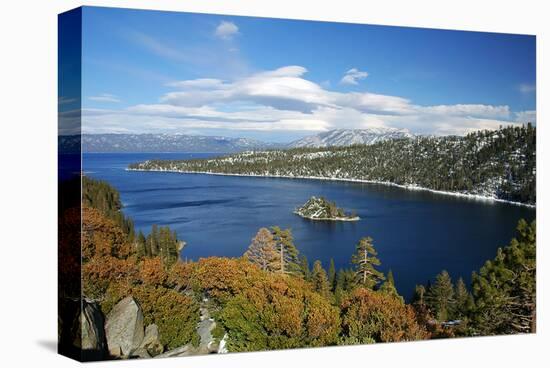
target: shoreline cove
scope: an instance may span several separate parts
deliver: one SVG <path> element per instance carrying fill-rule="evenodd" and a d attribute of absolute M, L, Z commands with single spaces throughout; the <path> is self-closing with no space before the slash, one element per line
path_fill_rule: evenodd
<path fill-rule="evenodd" d="M 315 177 L 317 176 L 298 176 L 276 175 L 242 174 L 199 171 L 172 170 L 162 169 L 142 169 L 128 168 L 127 166 L 126 171 L 151 172 L 161 172 L 185 174 L 201 174 L 206 175 L 229 176 L 247 177 L 268 178 L 299 179 L 333 181 L 383 185 L 397 187 L 403 189 L 415 191 L 425 191 L 440 195 L 453 196 L 473 200 L 492 203 L 496 202 L 509 204 L 524 207 L 531 208 L 536 210 L 536 205 L 512 201 L 491 197 L 474 194 L 436 190 L 414 185 L 405 185 L 387 182 L 372 180 L 355 179 L 345 178 Z"/>

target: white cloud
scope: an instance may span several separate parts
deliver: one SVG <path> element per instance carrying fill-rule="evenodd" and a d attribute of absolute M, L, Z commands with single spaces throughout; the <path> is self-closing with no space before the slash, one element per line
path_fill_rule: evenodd
<path fill-rule="evenodd" d="M 512 112 L 507 105 L 461 104 L 427 106 L 415 104 L 407 98 L 366 92 L 336 92 L 306 79 L 307 69 L 301 66 L 291 65 L 272 70 L 254 73 L 231 81 L 209 78 L 178 81 L 169 84 L 174 90 L 159 97 L 159 103 L 135 105 L 121 110 L 95 110 L 87 109 L 83 111 L 83 131 L 88 132 L 126 131 L 141 132 L 180 132 L 210 129 L 222 129 L 256 131 L 318 132 L 338 128 L 392 127 L 409 129 L 412 133 L 443 135 L 451 134 L 462 135 L 478 129 L 494 129 L 506 125 L 518 125 L 528 117 L 534 117 L 535 111 Z"/>
<path fill-rule="evenodd" d="M 536 85 L 534 84 L 523 83 L 525 84 L 520 84 L 519 89 L 519 91 L 523 94 L 529 94 L 535 92 L 536 92 Z"/>
<path fill-rule="evenodd" d="M 532 123 L 536 123 L 536 111 L 534 110 L 525 110 L 527 111 L 523 111 L 515 112 L 515 120 L 520 123 L 528 123 L 528 122 Z"/>
<path fill-rule="evenodd" d="M 112 94 L 104 93 L 97 96 L 92 96 L 88 97 L 88 99 L 93 101 L 100 102 L 104 102 L 117 103 L 121 102 L 119 98 Z"/>
<path fill-rule="evenodd" d="M 235 35 L 239 34 L 239 29 L 235 23 L 227 21 L 221 21 L 219 25 L 216 28 L 215 32 L 215 36 L 216 36 L 224 40 L 231 40 Z"/>
<path fill-rule="evenodd" d="M 508 106 L 497 106 L 477 104 L 458 104 L 454 105 L 443 105 L 431 106 L 422 108 L 425 112 L 442 115 L 477 117 L 489 118 L 506 119 L 510 118 L 510 111 Z"/>
<path fill-rule="evenodd" d="M 357 85 L 359 80 L 366 78 L 369 74 L 367 72 L 361 71 L 356 68 L 352 68 L 347 71 L 342 78 L 340 82 L 340 83 L 345 84 L 353 85 Z"/>

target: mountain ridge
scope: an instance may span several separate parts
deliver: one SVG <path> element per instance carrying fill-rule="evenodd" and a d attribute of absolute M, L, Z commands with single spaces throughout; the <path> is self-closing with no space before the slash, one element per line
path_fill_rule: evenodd
<path fill-rule="evenodd" d="M 313 148 L 335 146 L 347 146 L 355 144 L 364 144 L 368 145 L 387 140 L 394 139 L 415 138 L 407 129 L 377 127 L 379 128 L 353 129 L 335 129 L 302 138 L 289 143 L 288 147 L 292 148 L 307 147 Z"/>
<path fill-rule="evenodd" d="M 284 145 L 246 138 L 235 138 L 219 136 L 190 135 L 178 133 L 174 134 L 162 133 L 156 134 L 152 133 L 128 134 L 106 133 L 108 134 L 82 134 L 82 140 L 78 135 L 64 136 L 59 136 L 58 143 L 60 151 L 67 152 L 78 152 L 81 144 L 82 152 L 93 153 L 123 153 L 182 152 L 199 152 L 230 153 L 248 150 L 280 148 Z"/>

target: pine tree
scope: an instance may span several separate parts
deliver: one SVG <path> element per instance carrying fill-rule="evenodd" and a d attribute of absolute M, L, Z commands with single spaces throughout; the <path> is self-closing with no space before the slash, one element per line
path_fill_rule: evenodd
<path fill-rule="evenodd" d="M 136 253 L 138 258 L 142 258 L 148 256 L 147 254 L 146 245 L 146 239 L 142 231 L 140 230 L 137 236 L 136 242 L 136 246 L 137 250 Z"/>
<path fill-rule="evenodd" d="M 244 254 L 244 257 L 248 259 L 249 261 L 258 265 L 262 270 L 271 271 L 275 271 L 280 270 L 280 265 L 278 264 L 279 254 L 276 248 L 276 243 L 271 232 L 266 228 L 261 228 L 253 239 L 248 249 Z"/>
<path fill-rule="evenodd" d="M 336 271 L 334 261 L 331 257 L 330 262 L 330 264 L 328 272 L 328 279 L 331 291 L 333 291 L 335 290 L 336 282 Z"/>
<path fill-rule="evenodd" d="M 299 267 L 300 265 L 300 271 L 303 277 L 306 281 L 309 281 L 311 278 L 311 272 L 309 266 L 309 262 L 306 256 L 305 255 L 301 255 L 300 258 L 300 262 Z"/>
<path fill-rule="evenodd" d="M 355 284 L 355 272 L 351 269 L 340 269 L 337 274 L 336 280 L 336 284 L 335 289 L 339 288 L 344 291 L 350 291 L 354 288 Z"/>
<path fill-rule="evenodd" d="M 455 306 L 453 316 L 453 318 L 458 319 L 462 319 L 468 316 L 471 312 L 474 304 L 472 295 L 467 289 L 465 284 L 462 278 L 459 278 L 455 286 Z"/>
<path fill-rule="evenodd" d="M 279 226 L 273 226 L 271 229 L 275 243 L 275 247 L 278 254 L 279 272 L 283 274 L 294 273 L 299 272 L 298 257 L 298 251 L 294 244 L 291 229 L 282 230 Z"/>
<path fill-rule="evenodd" d="M 447 321 L 452 314 L 455 302 L 454 297 L 453 283 L 450 276 L 446 270 L 444 270 L 436 276 L 436 282 L 428 289 L 426 296 L 426 304 L 433 312 L 437 320 L 441 322 Z"/>
<path fill-rule="evenodd" d="M 356 252 L 352 257 L 352 263 L 355 267 L 356 282 L 361 286 L 372 289 L 380 282 L 384 280 L 384 275 L 379 271 L 375 269 L 375 266 L 379 266 L 381 261 L 376 257 L 377 253 L 372 243 L 372 238 L 368 237 L 365 237 L 360 240 L 356 246 Z"/>
<path fill-rule="evenodd" d="M 396 289 L 395 284 L 393 273 L 391 269 L 390 269 L 387 275 L 386 280 L 380 287 L 380 291 L 392 296 L 393 296 L 399 299 L 404 303 L 404 301 L 403 297 L 399 295 Z"/>
<path fill-rule="evenodd" d="M 328 278 L 326 272 L 322 266 L 321 262 L 317 259 L 314 263 L 312 273 L 312 282 L 315 290 L 320 294 L 325 297 L 330 296 L 330 288 Z"/>
<path fill-rule="evenodd" d="M 536 225 L 534 221 L 529 225 L 523 218 L 518 224 L 516 236 L 507 247 L 498 249 L 497 255 L 493 261 L 487 261 L 478 274 L 474 273 L 472 278 L 473 292 L 475 301 L 474 326 L 478 332 L 484 335 L 535 332 L 536 328 Z"/>
<path fill-rule="evenodd" d="M 148 241 L 151 252 L 151 256 L 157 256 L 159 253 L 159 247 L 158 240 L 159 242 L 158 228 L 156 224 L 154 224 L 153 223 L 151 232 L 148 237 L 147 241 Z"/>

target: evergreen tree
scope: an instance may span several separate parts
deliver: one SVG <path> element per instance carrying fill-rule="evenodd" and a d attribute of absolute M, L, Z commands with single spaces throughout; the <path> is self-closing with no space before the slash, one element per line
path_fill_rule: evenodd
<path fill-rule="evenodd" d="M 158 228 L 156 224 L 154 224 L 153 223 L 151 232 L 148 237 L 147 241 L 148 241 L 151 252 L 151 256 L 157 256 L 159 253 L 159 245 L 158 243 L 159 239 L 158 232 Z"/>
<path fill-rule="evenodd" d="M 148 256 L 146 248 L 146 239 L 142 231 L 140 230 L 137 236 L 136 243 L 136 249 L 137 247 L 136 253 L 138 257 L 138 258 L 142 258 Z"/>
<path fill-rule="evenodd" d="M 473 298 L 471 294 L 467 289 L 465 284 L 462 278 L 459 278 L 455 286 L 455 309 L 453 315 L 454 319 L 463 319 L 467 317 L 471 312 L 473 308 L 474 304 Z"/>
<path fill-rule="evenodd" d="M 276 243 L 271 232 L 266 228 L 261 228 L 253 239 L 248 249 L 244 254 L 244 257 L 248 259 L 249 261 L 258 265 L 262 270 L 271 271 L 277 271 L 281 269 L 279 263 L 278 265 L 279 255 L 276 248 Z"/>
<path fill-rule="evenodd" d="M 426 296 L 426 304 L 435 315 L 436 319 L 441 322 L 447 321 L 452 314 L 455 302 L 454 297 L 453 283 L 450 276 L 446 270 L 444 270 L 436 276 L 436 282 L 428 289 Z"/>
<path fill-rule="evenodd" d="M 384 275 L 379 271 L 375 269 L 375 266 L 379 266 L 381 261 L 376 257 L 377 253 L 372 243 L 372 238 L 368 237 L 364 237 L 356 244 L 356 252 L 352 257 L 352 263 L 355 267 L 356 282 L 361 286 L 372 289 L 381 281 L 384 280 Z"/>
<path fill-rule="evenodd" d="M 356 278 L 355 271 L 352 269 L 340 269 L 337 274 L 336 281 L 336 285 L 335 289 L 339 288 L 344 291 L 351 291 L 356 285 Z"/>
<path fill-rule="evenodd" d="M 300 271 L 303 277 L 306 281 L 309 281 L 311 278 L 311 273 L 309 265 L 309 262 L 306 256 L 305 255 L 301 255 L 300 258 Z"/>
<path fill-rule="evenodd" d="M 288 273 L 294 273 L 298 272 L 300 267 L 298 264 L 298 251 L 294 244 L 291 229 L 282 230 L 279 226 L 273 226 L 271 229 L 275 243 L 275 247 L 278 254 L 278 260 L 279 268 L 278 272 L 285 274 Z"/>
<path fill-rule="evenodd" d="M 507 247 L 498 249 L 497 255 L 493 261 L 487 261 L 478 273 L 473 273 L 473 292 L 475 301 L 474 326 L 483 335 L 535 332 L 536 328 L 536 225 L 534 221 L 529 225 L 523 218 L 518 224 L 516 236 Z"/>
<path fill-rule="evenodd" d="M 331 291 L 333 291 L 335 290 L 336 282 L 336 271 L 334 261 L 331 257 L 330 262 L 330 264 L 328 272 L 328 279 Z"/>
<path fill-rule="evenodd" d="M 324 297 L 328 297 L 330 294 L 330 288 L 328 279 L 327 274 L 319 260 L 316 260 L 314 263 L 312 273 L 312 282 L 315 290 Z"/>
<path fill-rule="evenodd" d="M 386 279 L 383 283 L 380 288 L 380 291 L 392 296 L 393 296 L 399 299 L 404 303 L 404 299 L 398 293 L 395 287 L 395 283 L 393 273 L 391 269 L 390 269 L 387 275 Z"/>

